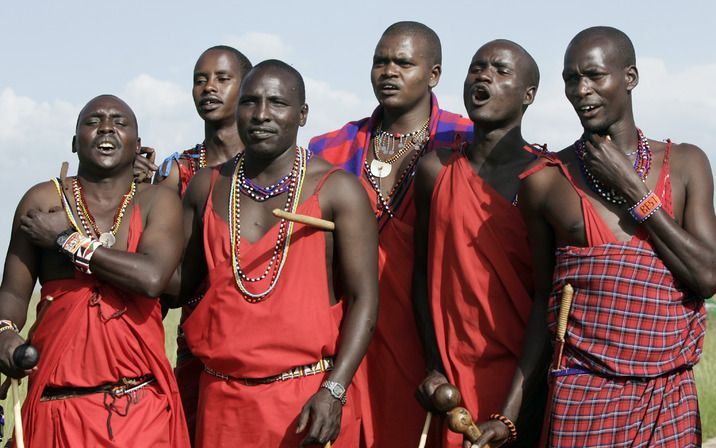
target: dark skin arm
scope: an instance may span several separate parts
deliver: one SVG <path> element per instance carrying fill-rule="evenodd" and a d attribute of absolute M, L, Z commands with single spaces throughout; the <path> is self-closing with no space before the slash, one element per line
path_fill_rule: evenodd
<path fill-rule="evenodd" d="M 333 234 L 335 262 L 338 267 L 348 305 L 347 314 L 342 325 L 340 344 L 336 355 L 335 368 L 329 375 L 329 380 L 348 386 L 366 352 L 377 322 L 378 302 L 377 260 L 378 240 L 375 218 L 364 190 L 355 178 L 347 173 L 337 172 L 330 176 L 318 195 L 324 217 L 335 222 L 336 228 Z M 321 388 L 305 404 L 299 417 L 296 433 L 309 429 L 301 445 L 325 444 L 338 438 L 343 406 L 325 389 Z"/>
<path fill-rule="evenodd" d="M 26 214 L 28 210 L 41 206 L 37 198 L 41 189 L 34 186 L 22 199 L 17 207 L 12 226 L 10 242 L 5 262 L 2 283 L 0 287 L 0 318 L 14 322 L 21 329 L 25 324 L 29 302 L 38 276 L 40 252 L 20 229 L 20 218 Z M 7 375 L 17 378 L 27 375 L 31 371 L 18 369 L 12 361 L 12 355 L 16 347 L 25 342 L 18 334 L 12 331 L 5 331 L 0 336 L 0 371 Z"/>
<path fill-rule="evenodd" d="M 528 237 L 533 259 L 539 261 L 534 264 L 534 277 L 535 283 L 534 304 L 529 318 L 524 341 L 523 354 L 513 379 L 509 394 L 500 413 L 516 423 L 524 398 L 535 383 L 543 377 L 543 372 L 547 369 L 550 357 L 549 333 L 547 326 L 547 308 L 548 298 L 552 288 L 552 278 L 554 267 L 555 238 L 549 222 L 543 217 L 542 208 L 551 179 L 547 169 L 525 178 L 520 185 L 518 205 L 528 229 Z M 508 427 L 499 421 L 492 420 L 478 425 L 482 435 L 477 441 L 476 446 L 483 447 L 489 442 L 494 446 L 499 446 L 506 441 L 509 435 Z M 464 447 L 470 447 L 469 442 L 465 442 Z"/>
<path fill-rule="evenodd" d="M 412 297 L 416 323 L 423 346 L 426 363 L 427 375 L 416 391 L 416 396 L 424 408 L 431 412 L 435 411 L 431 398 L 436 388 L 441 385 L 448 382 L 445 373 L 438 347 L 430 305 L 428 289 L 428 247 L 431 200 L 436 180 L 443 166 L 441 159 L 449 157 L 449 152 L 442 150 L 429 153 L 422 158 L 416 171 L 415 184 L 416 219 L 414 230 L 414 244 L 415 250 L 412 287 Z"/>
<path fill-rule="evenodd" d="M 93 275 L 125 290 L 149 297 L 157 297 L 164 289 L 180 260 L 181 254 L 181 239 L 171 235 L 179 235 L 181 231 L 181 207 L 178 198 L 168 189 L 144 185 L 135 198 L 147 212 L 146 221 L 139 246 L 136 253 L 132 253 L 100 247 L 95 253 L 90 263 L 90 268 Z M 20 217 L 20 228 L 35 246 L 48 250 L 54 250 L 57 235 L 68 228 L 66 215 L 61 212 L 47 213 L 32 209 L 25 215 Z M 129 225 L 125 220 L 122 225 Z"/>
<path fill-rule="evenodd" d="M 203 213 L 209 192 L 210 187 L 211 169 L 202 169 L 194 176 L 189 184 L 182 202 L 183 215 L 182 216 L 184 234 L 184 255 L 181 263 L 171 282 L 169 288 L 162 297 L 163 303 L 173 308 L 182 306 L 193 297 L 206 275 L 207 271 L 204 253 L 203 238 Z"/>
<path fill-rule="evenodd" d="M 659 256 L 678 279 L 698 296 L 706 298 L 712 296 L 716 291 L 716 222 L 713 201 L 713 176 L 707 156 L 696 146 L 683 144 L 673 147 L 671 158 L 671 176 L 675 199 L 679 188 L 683 188 L 683 223 L 681 224 L 669 216 L 662 208 L 649 218 L 644 225 Z M 650 189 L 642 182 L 634 171 L 630 162 L 608 137 L 595 134 L 587 134 L 587 164 L 596 176 L 623 193 L 630 206 L 642 199 Z M 681 214 L 675 209 L 677 218 Z M 651 142 L 652 145 L 661 143 Z"/>

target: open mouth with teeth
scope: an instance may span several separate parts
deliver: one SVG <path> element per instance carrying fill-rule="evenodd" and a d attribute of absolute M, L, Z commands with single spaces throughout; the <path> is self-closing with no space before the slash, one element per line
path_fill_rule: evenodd
<path fill-rule="evenodd" d="M 588 114 L 591 112 L 595 111 L 600 106 L 594 105 L 582 105 L 584 106 L 580 106 L 576 109 L 581 113 L 584 114 Z"/>
<path fill-rule="evenodd" d="M 110 142 L 102 142 L 97 145 L 98 149 L 102 152 L 107 153 L 114 151 L 116 149 L 116 145 Z"/>

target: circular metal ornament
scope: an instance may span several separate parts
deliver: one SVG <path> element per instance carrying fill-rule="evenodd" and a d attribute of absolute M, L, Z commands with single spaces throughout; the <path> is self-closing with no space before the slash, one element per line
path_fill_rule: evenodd
<path fill-rule="evenodd" d="M 378 178 L 384 178 L 390 175 L 392 168 L 391 164 L 386 163 L 376 159 L 372 159 L 370 166 L 370 171 L 372 175 Z"/>
<path fill-rule="evenodd" d="M 110 232 L 104 232 L 106 233 L 102 233 L 99 237 L 99 240 L 102 245 L 107 248 L 111 248 L 116 242 L 116 239 L 114 235 Z"/>

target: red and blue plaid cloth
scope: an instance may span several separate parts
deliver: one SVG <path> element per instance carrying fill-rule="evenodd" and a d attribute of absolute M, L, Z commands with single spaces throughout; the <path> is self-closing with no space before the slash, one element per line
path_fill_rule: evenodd
<path fill-rule="evenodd" d="M 561 287 L 569 282 L 575 289 L 567 330 L 565 351 L 566 367 L 582 369 L 587 373 L 554 377 L 549 447 L 679 447 L 700 446 L 700 422 L 697 396 L 692 367 L 700 359 L 705 331 L 705 307 L 702 299 L 692 297 L 681 288 L 648 241 L 637 237 L 625 243 L 611 243 L 585 248 L 569 247 L 559 249 L 557 253 L 553 292 L 550 301 L 548 318 L 550 330 L 555 331 Z"/>
<path fill-rule="evenodd" d="M 361 176 L 365 155 L 369 147 L 372 133 L 379 123 L 382 112 L 382 107 L 378 106 L 370 117 L 348 123 L 340 129 L 312 138 L 309 143 L 309 149 L 331 163 L 359 177 Z M 457 143 L 471 140 L 473 124 L 470 120 L 454 113 L 439 109 L 437 98 L 433 93 L 429 126 L 430 132 L 430 138 L 426 152 L 436 148 L 453 146 Z"/>

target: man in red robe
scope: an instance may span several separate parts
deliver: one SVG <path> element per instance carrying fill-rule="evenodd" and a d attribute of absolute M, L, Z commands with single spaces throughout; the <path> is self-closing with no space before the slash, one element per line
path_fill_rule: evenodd
<path fill-rule="evenodd" d="M 544 435 L 549 446 L 672 447 L 701 446 L 700 421 L 692 366 L 700 359 L 705 328 L 704 298 L 716 293 L 716 219 L 713 201 L 713 176 L 707 156 L 697 146 L 647 139 L 634 122 L 631 95 L 639 80 L 633 44 L 623 32 L 609 27 L 592 27 L 575 35 L 565 53 L 563 75 L 565 91 L 583 126 L 582 138 L 558 154 L 548 154 L 526 173 L 520 191 L 520 205 L 528 228 L 533 257 L 540 262 L 535 267 L 535 300 L 522 359 L 501 414 L 511 419 L 516 416 L 525 392 L 546 369 L 549 350 L 549 333 L 554 334 L 560 306 L 560 291 L 569 283 L 575 292 L 566 322 L 563 355 L 554 360 L 550 372 L 551 398 L 548 402 L 549 425 Z M 478 444 L 482 447 L 487 440 L 503 441 L 509 430 L 501 421 L 481 424 L 484 433 Z"/>
<path fill-rule="evenodd" d="M 236 109 L 238 102 L 239 87 L 243 77 L 252 67 L 250 61 L 239 51 L 232 47 L 220 45 L 212 47 L 204 51 L 194 66 L 192 95 L 197 112 L 204 122 L 204 141 L 180 153 L 174 153 L 164 161 L 154 179 L 155 183 L 174 189 L 182 198 L 191 179 L 200 168 L 217 166 L 233 158 L 242 151 L 244 146 L 240 139 L 236 125 Z M 182 308 L 177 340 L 177 354 L 175 372 L 190 435 L 191 440 L 194 440 L 196 413 L 199 391 L 199 378 L 204 366 L 192 355 L 187 346 L 181 327 L 202 295 L 201 286 L 192 301 Z"/>
<path fill-rule="evenodd" d="M 183 327 L 190 350 L 205 366 L 201 379 L 196 441 L 197 447 L 289 447 L 333 443 L 337 447 L 357 447 L 361 422 L 358 405 L 349 386 L 368 346 L 377 318 L 377 236 L 368 200 L 356 179 L 296 145 L 297 130 L 305 123 L 308 111 L 302 77 L 296 70 L 281 61 L 271 60 L 258 64 L 242 81 L 237 116 L 238 129 L 246 147 L 243 155 L 212 170 L 202 170 L 193 179 L 184 198 L 186 247 L 182 268 L 182 295 L 185 301 L 205 278 L 208 290 Z M 313 226 L 276 218 L 271 211 L 278 208 L 291 213 L 333 221 L 336 229 L 331 234 Z"/>
<path fill-rule="evenodd" d="M 425 364 L 412 310 L 410 287 L 413 265 L 413 226 L 415 215 L 413 200 L 413 177 L 422 156 L 437 148 L 468 139 L 472 125 L 469 120 L 439 108 L 432 90 L 437 86 L 441 73 L 441 51 L 440 40 L 433 30 L 423 24 L 414 22 L 397 22 L 386 29 L 375 49 L 370 79 L 379 105 L 370 117 L 346 124 L 343 128 L 312 139 L 309 148 L 330 162 L 345 169 L 359 177 L 371 200 L 379 230 L 379 275 L 381 300 L 378 326 L 363 366 L 368 382 L 366 390 L 361 391 L 365 445 L 372 447 L 415 447 L 426 415 L 413 395 L 424 375 Z"/>
<path fill-rule="evenodd" d="M 30 373 L 28 393 L 23 410 L 26 447 L 65 447 L 88 446 L 119 447 L 189 447 L 189 442 L 176 383 L 164 351 L 164 335 L 158 297 L 177 266 L 181 256 L 181 208 L 178 198 L 166 189 L 147 184 L 134 184 L 133 161 L 140 148 L 136 119 L 131 109 L 121 99 L 105 94 L 90 101 L 80 112 L 72 149 L 80 157 L 77 177 L 38 184 L 26 193 L 16 211 L 0 295 L 0 363 L 3 373 L 16 377 Z M 42 285 L 40 309 L 47 307 L 32 340 L 42 356 L 35 372 L 22 371 L 13 364 L 12 352 L 22 341 L 16 330 L 24 325 L 30 297 L 38 277 Z"/>
<path fill-rule="evenodd" d="M 539 71 L 534 59 L 520 46 L 510 41 L 496 40 L 483 45 L 473 56 L 464 85 L 464 102 L 470 118 L 474 122 L 473 141 L 465 143 L 460 150 L 441 149 L 426 155 L 416 174 L 416 207 L 418 211 L 415 236 L 416 254 L 413 289 L 418 324 L 423 336 L 429 371 L 420 388 L 422 400 L 431 411 L 430 398 L 436 387 L 447 381 L 460 389 L 464 405 L 474 417 L 485 419 L 500 406 L 506 397 L 521 350 L 525 327 L 532 304 L 533 287 L 526 228 L 515 206 L 520 174 L 542 148 L 527 145 L 521 134 L 521 124 L 524 112 L 535 98 L 539 80 Z M 462 436 L 444 430 L 443 446 L 462 446 Z M 530 413 L 539 413 L 540 399 L 536 399 Z M 527 437 L 519 446 L 530 446 L 531 439 Z"/>

